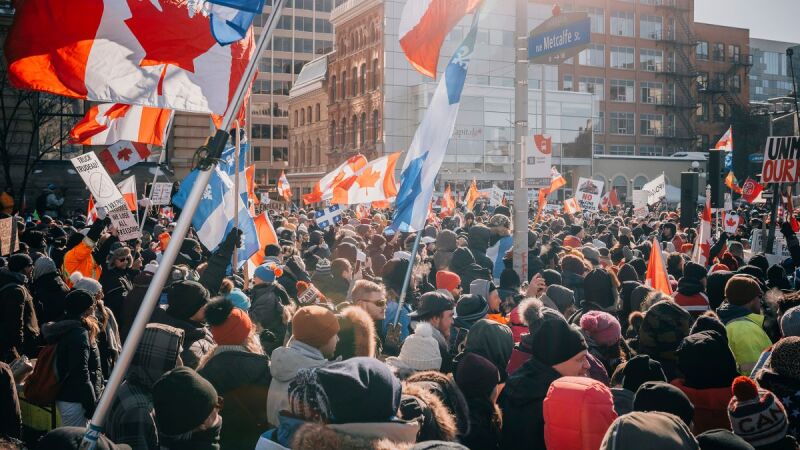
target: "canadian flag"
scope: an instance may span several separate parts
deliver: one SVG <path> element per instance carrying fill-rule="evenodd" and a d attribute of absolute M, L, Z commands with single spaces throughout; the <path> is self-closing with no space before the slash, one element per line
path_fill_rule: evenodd
<path fill-rule="evenodd" d="M 137 143 L 128 141 L 119 141 L 98 153 L 98 157 L 103 164 L 110 175 L 113 175 L 127 169 L 136 164 L 145 160 L 151 154 L 146 144 Z"/>
<path fill-rule="evenodd" d="M 739 215 L 726 213 L 723 219 L 724 231 L 728 233 L 735 233 L 737 230 L 739 225 L 743 222 Z"/>
<path fill-rule="evenodd" d="M 566 199 L 564 201 L 564 212 L 570 214 L 575 214 L 581 211 L 581 208 L 576 199 L 574 198 Z M 543 208 L 543 206 L 540 207 Z"/>
<path fill-rule="evenodd" d="M 714 148 L 717 150 L 732 151 L 733 149 L 732 126 L 729 126 L 729 128 L 717 142 Z"/>
<path fill-rule="evenodd" d="M 407 0 L 401 15 L 399 27 L 399 43 L 412 67 L 424 75 L 435 79 L 439 57 L 440 49 L 445 38 L 454 26 L 467 14 L 475 10 L 480 4 L 482 0 Z"/>
<path fill-rule="evenodd" d="M 710 249 L 712 244 L 711 237 L 711 212 L 710 199 L 706 199 L 706 203 L 697 236 L 692 255 L 692 261 L 705 267 L 709 263 Z"/>
<path fill-rule="evenodd" d="M 313 186 L 311 193 L 303 196 L 303 200 L 306 204 L 310 204 L 332 199 L 335 187 L 340 183 L 348 179 L 357 173 L 369 163 L 363 155 L 359 154 L 350 158 L 325 176 Z"/>
<path fill-rule="evenodd" d="M 254 50 L 251 30 L 246 38 L 227 46 L 220 45 L 213 36 L 207 10 L 202 1 L 148 0 L 33 0 L 16 3 L 15 20 L 5 40 L 5 53 L 10 81 L 15 87 L 48 92 L 59 95 L 102 102 L 132 104 L 202 113 L 224 114 L 243 75 Z"/>
<path fill-rule="evenodd" d="M 86 145 L 110 145 L 122 140 L 141 143 L 163 146 L 165 142 L 169 123 L 174 113 L 172 110 L 135 105 L 115 104 L 100 104 L 92 107 L 85 116 L 70 132 L 70 138 L 72 142 Z"/>
<path fill-rule="evenodd" d="M 287 178 L 283 170 L 277 184 L 277 191 L 280 196 L 284 198 L 285 201 L 290 201 L 291 197 L 292 199 L 291 187 Z"/>
<path fill-rule="evenodd" d="M 354 174 L 340 182 L 333 188 L 332 204 L 359 204 L 385 200 L 397 196 L 397 186 L 394 175 L 396 164 L 402 152 L 397 152 L 374 160 L 368 163 Z"/>

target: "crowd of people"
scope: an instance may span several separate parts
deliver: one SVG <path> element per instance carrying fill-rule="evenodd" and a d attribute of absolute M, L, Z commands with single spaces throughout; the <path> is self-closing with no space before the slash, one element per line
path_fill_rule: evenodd
<path fill-rule="evenodd" d="M 363 219 L 348 212 L 340 224 L 320 230 L 312 209 L 268 212 L 280 242 L 265 247 L 263 264 L 231 273 L 231 260 L 242 234 L 234 228 L 216 249 L 205 249 L 192 233 L 183 240 L 179 254 L 148 323 L 105 419 L 98 448 L 193 450 L 218 449 L 546 449 L 550 450 L 693 449 L 799 450 L 800 426 L 800 299 L 795 271 L 800 264 L 800 243 L 788 222 L 778 225 L 792 256 L 772 265 L 764 254 L 750 254 L 747 238 L 763 221 L 756 209 L 742 210 L 743 222 L 735 234 L 717 233 L 706 265 L 691 261 L 697 229 L 680 227 L 675 210 L 634 217 L 629 208 L 603 213 L 544 215 L 529 223 L 527 276 L 515 272 L 509 244 L 513 224 L 508 206 L 480 207 L 431 221 L 419 235 L 393 230 L 390 210 L 373 210 Z M 84 215 L 17 221 L 20 250 L 0 260 L 0 448 L 78 449 L 159 265 L 175 224 L 161 216 L 151 217 L 141 240 L 121 242 L 107 218 L 88 223 Z M 20 403 L 54 404 L 61 425 L 41 436 L 25 429 Z M 651 253 L 662 252 L 673 295 L 645 283 Z"/>

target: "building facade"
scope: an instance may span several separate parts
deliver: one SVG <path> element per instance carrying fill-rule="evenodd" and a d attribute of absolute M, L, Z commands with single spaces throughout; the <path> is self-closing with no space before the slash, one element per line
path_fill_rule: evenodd
<path fill-rule="evenodd" d="M 794 51 L 795 70 L 796 75 L 800 75 L 800 68 L 798 64 L 800 60 L 800 44 L 762 39 L 750 38 L 750 44 L 753 66 L 749 74 L 749 92 L 751 101 L 764 102 L 769 99 L 789 95 L 794 89 L 789 65 L 786 54 L 786 50 L 791 47 Z"/>

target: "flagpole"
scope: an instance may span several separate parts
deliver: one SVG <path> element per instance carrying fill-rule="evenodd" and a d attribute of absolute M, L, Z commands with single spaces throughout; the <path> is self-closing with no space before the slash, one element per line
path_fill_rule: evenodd
<path fill-rule="evenodd" d="M 205 157 L 199 165 L 199 172 L 158 268 L 148 288 L 118 359 L 85 433 L 80 449 L 85 450 L 92 450 L 96 448 L 98 436 L 102 432 L 105 419 L 118 389 L 123 380 L 145 330 L 147 324 L 161 294 L 191 223 L 194 214 L 212 174 L 217 160 L 221 155 L 229 136 L 227 132 L 250 84 L 256 69 L 259 56 L 263 51 L 277 26 L 278 21 L 287 0 L 275 0 L 272 12 L 268 18 L 256 47 L 222 120 L 221 129 L 217 130 L 207 146 L 200 149 L 205 151 Z"/>
<path fill-rule="evenodd" d="M 163 161 L 166 153 L 166 149 L 162 148 L 157 165 L 151 186 L 150 192 L 147 198 L 152 200 L 154 189 L 155 184 L 160 174 L 160 168 Z M 144 224 L 147 216 L 148 209 L 153 206 L 151 203 L 150 207 L 145 208 L 145 213 L 140 222 L 140 233 L 143 229 Z M 138 213 L 137 218 L 138 220 Z"/>
<path fill-rule="evenodd" d="M 423 225 L 423 229 L 417 230 L 408 266 L 404 278 L 403 284 L 398 301 L 398 307 L 391 324 L 390 323 L 387 332 L 387 342 L 388 344 L 390 334 L 398 337 L 396 344 L 398 351 L 401 344 L 399 340 L 402 330 L 399 330 L 399 319 L 401 311 L 404 305 L 408 287 L 409 286 L 414 264 L 418 250 L 423 230 L 425 225 Z M 427 224 L 427 217 L 425 222 Z"/>
<path fill-rule="evenodd" d="M 240 195 L 239 186 L 240 178 L 239 174 L 240 156 L 241 140 L 240 125 L 238 119 L 235 122 L 235 145 L 234 164 L 235 168 L 234 177 L 235 204 L 234 213 L 234 223 L 238 228 L 239 220 L 239 203 Z M 238 251 L 234 251 L 232 257 L 232 271 L 235 273 L 238 266 Z"/>

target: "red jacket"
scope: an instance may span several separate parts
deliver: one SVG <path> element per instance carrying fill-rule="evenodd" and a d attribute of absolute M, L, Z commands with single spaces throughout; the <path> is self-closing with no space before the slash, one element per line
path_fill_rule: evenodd
<path fill-rule="evenodd" d="M 682 379 L 676 379 L 671 381 L 671 383 L 685 393 L 689 398 L 694 406 L 694 418 L 692 428 L 693 435 L 697 435 L 706 431 L 719 428 L 731 430 L 729 419 L 727 413 L 727 407 L 732 396 L 731 389 L 727 387 L 703 389 L 697 389 L 685 386 Z"/>
<path fill-rule="evenodd" d="M 544 433 L 547 450 L 595 450 L 599 449 L 604 436 L 610 425 L 617 418 L 610 389 L 601 382 L 586 377 L 562 377 L 551 384 L 543 404 L 543 411 L 545 426 Z"/>

